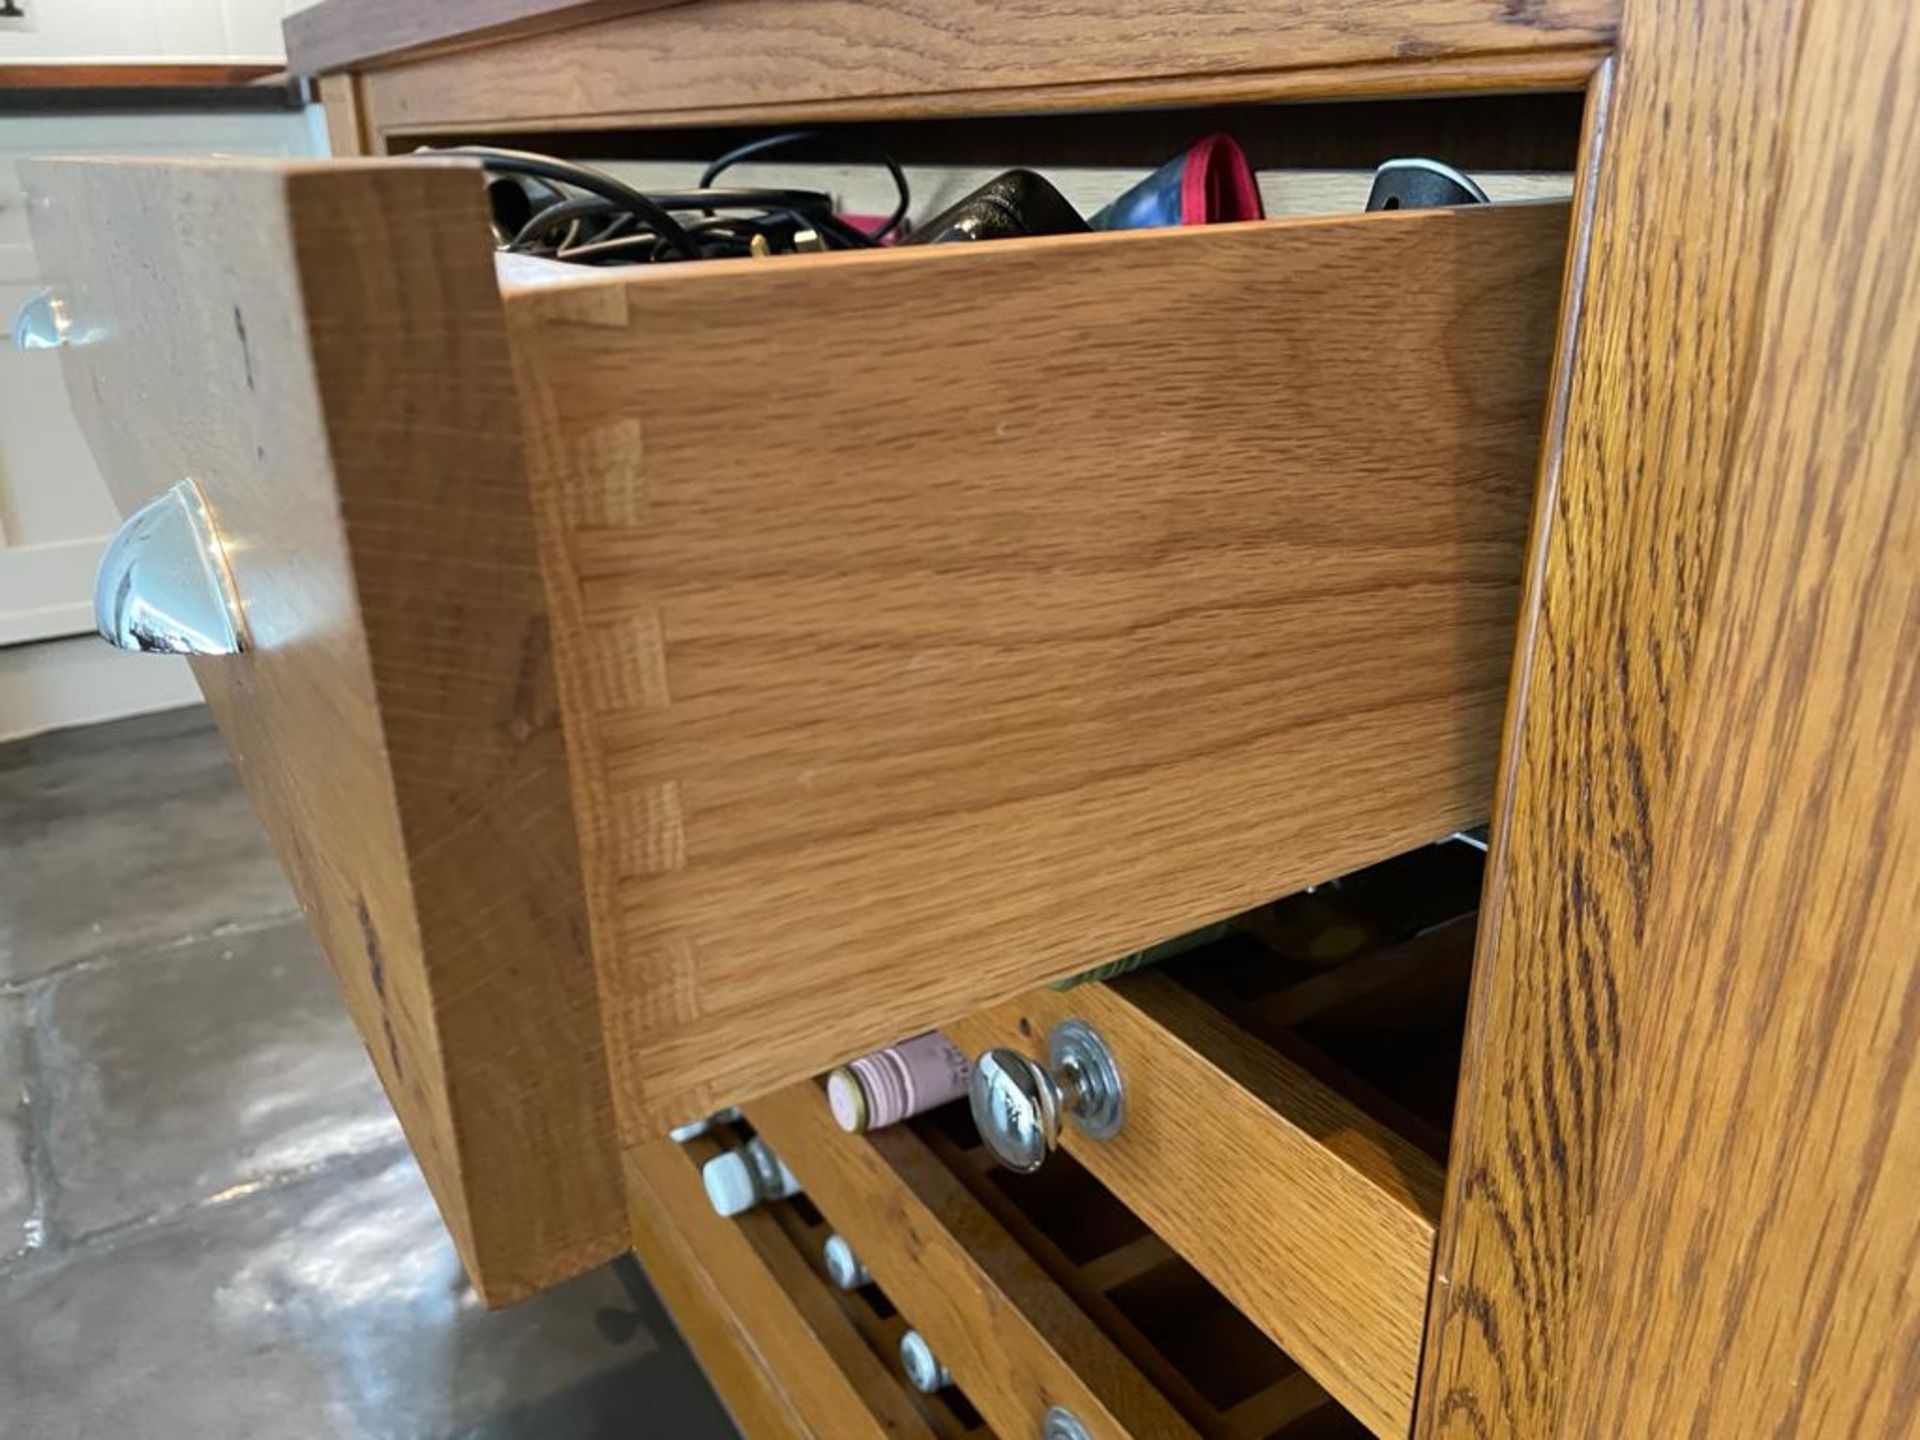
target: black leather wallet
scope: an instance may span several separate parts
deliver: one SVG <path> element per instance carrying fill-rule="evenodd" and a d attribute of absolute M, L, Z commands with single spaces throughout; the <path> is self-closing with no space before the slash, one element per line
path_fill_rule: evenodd
<path fill-rule="evenodd" d="M 1037 235 L 1084 233 L 1092 228 L 1050 182 L 1030 170 L 1016 169 L 999 175 L 929 221 L 916 227 L 907 244 L 934 244 Z"/>

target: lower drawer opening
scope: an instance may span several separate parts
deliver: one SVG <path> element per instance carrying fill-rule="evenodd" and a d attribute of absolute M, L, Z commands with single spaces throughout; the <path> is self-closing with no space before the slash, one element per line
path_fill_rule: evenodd
<path fill-rule="evenodd" d="M 1171 959 L 1162 968 L 1169 979 L 1206 1002 L 1259 1042 L 1294 1061 L 1442 1165 L 1447 1157 L 1458 1085 L 1485 854 L 1471 841 L 1452 840 L 1402 855 L 1240 917 L 1223 938 Z"/>
<path fill-rule="evenodd" d="M 912 1327 L 877 1282 L 846 1291 L 834 1284 L 824 1257 L 827 1240 L 837 1232 L 803 1195 L 769 1206 L 773 1219 L 802 1255 L 878 1358 L 895 1371 L 901 1370 L 901 1342 Z M 942 1437 L 989 1437 L 993 1434 L 958 1382 L 932 1392 L 911 1391 L 911 1399 L 935 1433 Z"/>
<path fill-rule="evenodd" d="M 1458 837 L 1397 856 L 1231 918 L 1198 933 L 949 1025 L 946 1031 L 970 1057 L 998 1050 L 1003 1070 L 1054 1066 L 1059 1037 L 1084 1026 L 1098 1035 L 1124 1091 L 1124 1119 L 1105 1138 L 1063 1122 L 1055 1151 L 1030 1175 L 999 1168 L 964 1112 L 923 1122 L 940 1145 L 967 1156 L 983 1201 L 1052 1236 L 1062 1264 L 1093 1265 L 1151 1231 L 1258 1334 L 1292 1358 L 1375 1435 L 1404 1435 L 1411 1418 L 1463 1041 L 1485 855 L 1475 843 Z M 1215 1359 L 1235 1353 L 1231 1337 L 1202 1342 L 1205 1325 L 1190 1317 L 1166 1330 L 1195 1386 Z M 1143 1277 L 1104 1298 L 1124 1316 L 1183 1293 L 1172 1279 Z M 1086 1170 L 1116 1199 L 1117 1214 L 1087 1198 L 1077 1174 Z M 1229 1411 L 1242 1400 L 1218 1383 L 1208 1398 Z"/>
<path fill-rule="evenodd" d="M 993 1440 L 994 1433 L 957 1385 L 929 1393 L 914 1389 L 902 1371 L 901 1340 L 911 1326 L 877 1284 L 849 1291 L 835 1284 L 823 1256 L 832 1228 L 806 1193 L 764 1203 L 731 1220 L 712 1214 L 701 1176 L 702 1166 L 723 1152 L 745 1145 L 755 1135 L 750 1123 L 722 1122 L 676 1147 L 663 1142 L 659 1168 L 684 1198 L 697 1223 L 682 1228 L 680 1238 L 701 1265 L 712 1266 L 715 1233 L 752 1255 L 752 1265 L 794 1306 L 813 1339 L 804 1350 L 783 1341 L 784 1333 L 761 1333 L 763 1296 L 733 1295 L 734 1317 L 807 1425 L 822 1434 L 846 1433 L 852 1417 L 827 1405 L 795 1368 L 822 1367 L 839 1371 L 861 1407 L 859 1425 L 872 1424 L 875 1433 L 930 1440 Z"/>
<path fill-rule="evenodd" d="M 1302 1440 L 1369 1433 L 1180 1255 L 1071 1156 L 1056 1155 L 1034 1176 L 1017 1175 L 999 1166 L 981 1142 L 965 1106 L 956 1103 L 909 1123 L 917 1139 L 950 1166 L 977 1199 L 1097 1326 L 1162 1390 L 1201 1435 L 1229 1440 Z"/>
<path fill-rule="evenodd" d="M 749 1118 L 806 1185 L 805 1203 L 782 1202 L 780 1224 L 817 1257 L 829 1232 L 848 1241 L 879 1283 L 843 1299 L 881 1349 L 908 1323 L 922 1332 L 967 1395 L 1001 1434 L 1038 1432 L 1040 1418 L 1057 1405 L 1078 1415 L 1093 1433 L 1195 1435 L 1217 1440 L 1298 1440 L 1367 1435 L 1369 1431 L 1144 1221 L 1070 1156 L 1056 1155 L 1040 1175 L 1021 1178 L 999 1169 L 981 1142 L 962 1101 L 866 1136 L 838 1130 L 818 1085 L 797 1085 L 747 1107 Z"/>

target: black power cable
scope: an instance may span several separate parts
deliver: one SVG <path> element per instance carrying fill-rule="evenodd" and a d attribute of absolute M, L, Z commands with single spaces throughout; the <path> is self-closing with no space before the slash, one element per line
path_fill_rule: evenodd
<path fill-rule="evenodd" d="M 603 171 L 556 157 L 489 146 L 461 146 L 414 153 L 472 158 L 510 188 L 495 190 L 495 229 L 504 250 L 579 263 L 645 263 L 787 252 L 799 248 L 851 249 L 873 247 L 902 226 L 911 197 L 903 170 L 883 148 L 855 137 L 833 137 L 813 130 L 767 136 L 724 154 L 705 169 L 696 190 L 645 192 Z M 727 169 L 757 154 L 801 143 L 830 143 L 870 150 L 892 175 L 899 200 L 893 213 L 879 231 L 870 235 L 835 215 L 831 196 L 815 191 L 778 188 L 720 189 L 711 182 Z"/>
<path fill-rule="evenodd" d="M 892 154 L 876 142 L 855 135 L 839 135 L 817 130 L 800 130 L 779 133 L 748 142 L 725 153 L 706 167 L 699 180 L 700 188 L 708 188 L 726 170 L 746 160 L 773 150 L 808 145 L 826 149 L 852 148 L 866 151 L 888 171 L 897 191 L 896 206 L 884 224 L 867 238 L 875 245 L 893 235 L 904 224 L 910 205 L 910 190 L 904 171 Z"/>
<path fill-rule="evenodd" d="M 623 209 L 644 221 L 681 259 L 701 259 L 699 251 L 678 221 L 646 194 L 605 173 L 586 166 L 531 152 L 476 146 L 459 146 L 441 150 L 431 150 L 414 153 L 461 156 L 476 159 L 488 170 L 507 174 L 526 175 L 567 185 L 619 204 Z"/>

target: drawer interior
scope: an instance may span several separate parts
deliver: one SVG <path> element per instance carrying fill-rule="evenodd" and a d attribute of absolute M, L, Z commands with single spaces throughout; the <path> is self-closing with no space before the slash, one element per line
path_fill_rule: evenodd
<path fill-rule="evenodd" d="M 770 1216 L 804 1258 L 821 1284 L 825 1285 L 882 1364 L 899 1369 L 901 1341 L 912 1326 L 877 1282 L 849 1292 L 832 1285 L 823 1256 L 827 1239 L 836 1232 L 805 1194 L 769 1205 Z M 994 1434 L 958 1384 L 930 1393 L 911 1391 L 915 1406 L 942 1438 L 963 1436 L 988 1437 Z M 750 1127 L 733 1127 L 736 1137 L 743 1139 Z"/>
<path fill-rule="evenodd" d="M 1368 1433 L 1192 1266 L 1070 1156 L 1058 1156 L 1034 1176 L 1016 1176 L 998 1165 L 981 1143 L 965 1106 L 956 1103 L 909 1122 L 916 1138 L 955 1172 L 971 1192 L 1100 1328 L 1173 1399 L 1178 1409 L 1202 1435 L 1234 1440 L 1297 1440 Z"/>
<path fill-rule="evenodd" d="M 1364 204 L 1373 168 L 1390 156 L 1434 156 L 1471 173 L 1495 201 L 1567 197 L 1582 125 L 1583 96 L 1569 93 L 1464 96 L 1445 99 L 1227 105 L 1006 116 L 896 118 L 806 124 L 809 143 L 747 160 L 719 183 L 792 185 L 831 192 L 845 213 L 886 214 L 893 187 L 867 149 L 877 145 L 904 167 L 915 199 L 910 214 L 924 219 L 1000 170 L 1018 166 L 1043 173 L 1084 215 L 1091 213 L 1204 135 L 1225 132 L 1239 143 L 1258 177 L 1268 216 L 1357 211 Z M 710 125 L 665 128 L 411 129 L 388 140 L 393 153 L 477 143 L 555 155 L 605 167 L 643 188 L 686 189 L 706 163 L 740 146 L 780 133 L 779 125 Z"/>

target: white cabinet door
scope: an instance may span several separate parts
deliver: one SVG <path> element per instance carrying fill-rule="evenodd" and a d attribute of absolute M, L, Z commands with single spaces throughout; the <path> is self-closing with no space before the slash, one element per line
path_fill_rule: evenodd
<path fill-rule="evenodd" d="M 85 633 L 91 629 L 91 583 L 96 558 L 117 521 L 117 513 L 68 407 L 56 355 L 22 352 L 0 348 L 0 647 Z M 279 156 L 325 153 L 314 111 L 168 112 L 77 115 L 0 115 L 0 315 L 10 323 L 20 304 L 43 284 L 28 234 L 14 162 L 29 155 L 189 155 L 214 153 Z M 154 477 L 157 493 L 176 477 Z"/>

